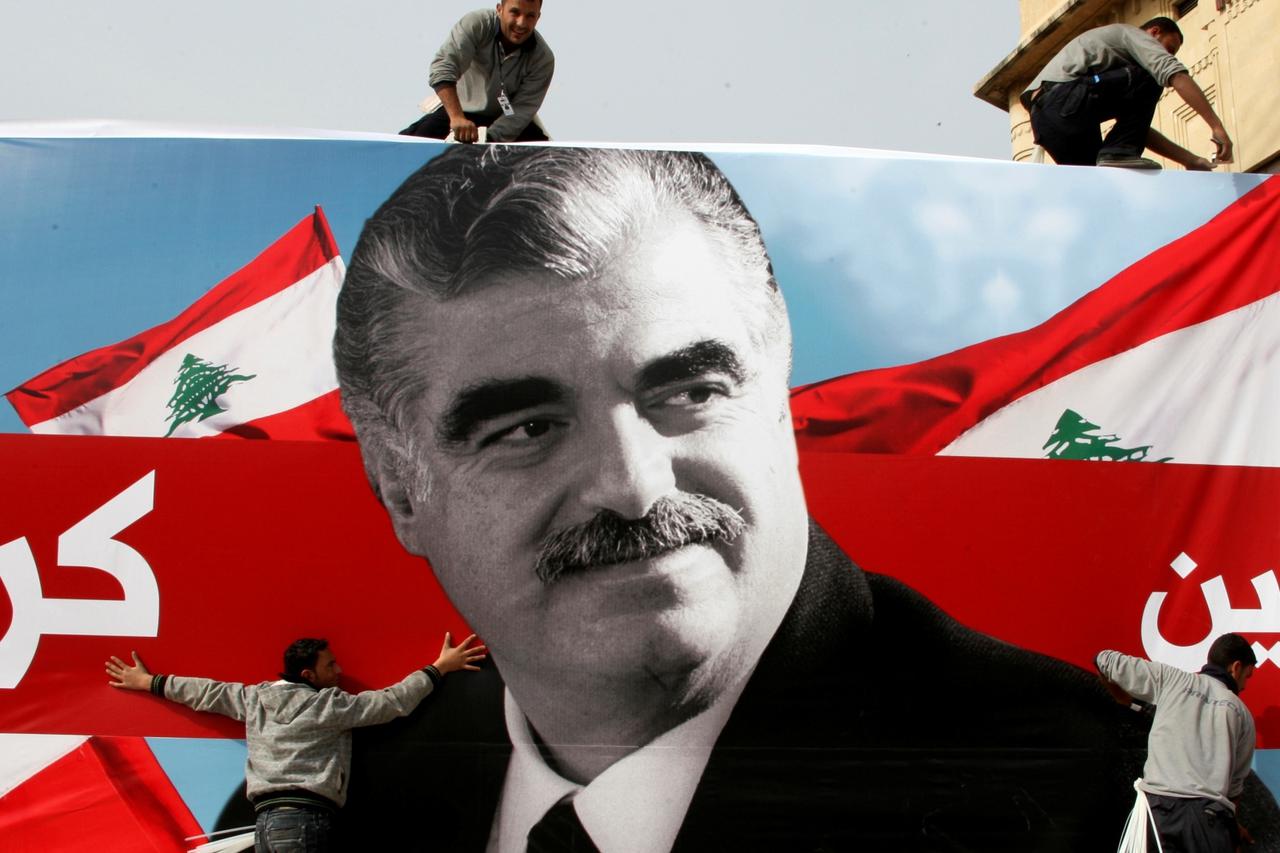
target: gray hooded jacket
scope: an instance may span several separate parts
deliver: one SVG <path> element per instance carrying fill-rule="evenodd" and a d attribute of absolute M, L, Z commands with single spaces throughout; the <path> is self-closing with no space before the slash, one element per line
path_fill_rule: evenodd
<path fill-rule="evenodd" d="M 339 808 L 346 802 L 350 763 L 352 728 L 383 723 L 410 713 L 432 690 L 435 682 L 424 669 L 387 688 L 351 694 L 335 687 L 319 689 L 285 680 L 248 685 L 191 677 L 167 676 L 158 687 L 163 696 L 199 711 L 215 712 L 245 722 L 248 747 L 246 770 L 247 794 L 250 801 L 275 791 L 303 789 L 331 800 Z"/>

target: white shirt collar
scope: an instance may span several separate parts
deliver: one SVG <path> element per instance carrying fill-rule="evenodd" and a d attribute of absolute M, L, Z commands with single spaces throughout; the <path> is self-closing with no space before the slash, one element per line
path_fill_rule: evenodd
<path fill-rule="evenodd" d="M 602 853 L 666 853 L 671 849 L 714 745 L 744 687 L 745 679 L 711 708 L 671 730 L 613 764 L 585 787 L 563 778 L 544 762 L 522 711 L 508 690 L 504 695 L 506 722 L 513 749 L 488 846 L 489 853 L 525 853 L 528 832 L 556 802 L 571 796 L 580 821 Z"/>

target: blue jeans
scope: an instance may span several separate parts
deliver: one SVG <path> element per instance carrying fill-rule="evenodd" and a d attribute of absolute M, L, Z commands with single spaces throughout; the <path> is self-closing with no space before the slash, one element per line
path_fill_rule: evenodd
<path fill-rule="evenodd" d="M 257 813 L 255 833 L 255 852 L 260 853 L 328 853 L 332 848 L 332 816 L 328 811 L 320 808 L 271 807 Z"/>

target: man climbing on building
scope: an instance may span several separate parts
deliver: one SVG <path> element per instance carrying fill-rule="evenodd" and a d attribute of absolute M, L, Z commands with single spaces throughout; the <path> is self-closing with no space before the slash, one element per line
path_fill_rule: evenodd
<path fill-rule="evenodd" d="M 545 40 L 534 32 L 541 13 L 542 0 L 499 0 L 495 9 L 482 9 L 467 14 L 457 23 L 431 62 L 429 82 L 435 94 L 422 103 L 426 115 L 405 129 L 400 134 L 442 139 L 450 136 L 459 143 L 487 142 L 548 141 L 545 133 L 536 121 L 536 114 L 546 94 L 554 72 L 554 57 Z"/>
<path fill-rule="evenodd" d="M 1045 148 L 1057 164 L 1112 166 L 1159 170 L 1159 162 L 1141 156 L 1147 148 L 1192 170 L 1211 170 L 1215 165 L 1232 161 L 1232 141 L 1205 95 L 1175 55 L 1184 41 L 1181 31 L 1171 18 L 1155 17 L 1138 27 L 1120 23 L 1090 29 L 1073 39 L 1055 55 L 1021 95 L 1022 104 L 1029 110 L 1035 141 Z M 1211 162 L 1172 141 L 1151 126 L 1158 100 L 1164 87 L 1172 88 L 1209 125 L 1217 154 Z M 1114 118 L 1115 124 L 1103 139 L 1099 125 Z"/>
<path fill-rule="evenodd" d="M 331 849 L 332 819 L 345 802 L 350 771 L 352 729 L 386 722 L 409 714 L 451 671 L 476 670 L 487 649 L 472 636 L 455 646 L 447 632 L 437 661 L 385 689 L 349 694 L 338 687 L 342 671 L 326 640 L 303 638 L 287 647 L 280 680 L 251 685 L 172 675 L 152 675 L 134 651 L 132 666 L 113 656 L 105 665 L 113 687 L 149 692 L 198 710 L 218 713 L 245 722 L 248 756 L 246 767 L 247 794 L 256 812 L 256 849 L 260 851 L 318 851 Z"/>
<path fill-rule="evenodd" d="M 1249 837 L 1237 824 L 1237 802 L 1251 767 L 1256 737 L 1253 717 L 1238 695 L 1254 672 L 1258 660 L 1251 644 L 1238 634 L 1230 633 L 1218 637 L 1209 649 L 1207 662 L 1197 674 L 1114 651 L 1101 651 L 1095 661 L 1101 676 L 1133 698 L 1155 705 L 1155 714 L 1148 742 L 1148 755 L 1138 787 L 1140 801 L 1145 796 L 1164 853 L 1234 853 L 1239 836 Z"/>

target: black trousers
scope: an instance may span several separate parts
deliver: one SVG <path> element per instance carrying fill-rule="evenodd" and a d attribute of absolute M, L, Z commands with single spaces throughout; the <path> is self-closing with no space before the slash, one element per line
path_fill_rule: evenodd
<path fill-rule="evenodd" d="M 399 135 L 405 135 L 439 139 L 445 139 L 450 132 L 450 122 L 446 109 L 440 108 L 427 114 L 399 132 Z M 532 120 L 513 141 L 520 142 L 545 142 L 549 139 Z M 488 125 L 488 119 L 474 113 L 463 113 L 467 118 L 478 125 Z"/>
<path fill-rule="evenodd" d="M 1145 148 L 1146 139 L 1162 89 L 1146 70 L 1136 66 L 1126 66 L 1066 83 L 1044 83 L 1031 108 L 1031 123 L 1035 141 L 1044 147 L 1059 165 L 1095 165 L 1100 154 L 1122 157 L 1139 157 Z M 1116 122 L 1104 140 L 1098 125 L 1111 118 Z"/>
<path fill-rule="evenodd" d="M 1234 853 L 1238 842 L 1238 831 L 1234 815 L 1225 807 L 1209 799 L 1159 796 L 1147 793 L 1147 798 L 1156 824 L 1159 829 L 1160 842 L 1164 853 Z"/>

